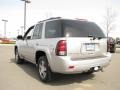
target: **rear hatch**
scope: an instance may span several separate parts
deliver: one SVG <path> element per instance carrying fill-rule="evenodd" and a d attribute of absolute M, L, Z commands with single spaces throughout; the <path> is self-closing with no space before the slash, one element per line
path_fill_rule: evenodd
<path fill-rule="evenodd" d="M 107 49 L 106 39 L 102 39 L 98 40 L 99 39 L 94 40 L 91 38 L 67 38 L 67 55 L 71 57 L 71 59 L 77 59 L 75 60 L 82 58 L 82 59 L 95 58 L 105 57 L 105 56 Z"/>
<path fill-rule="evenodd" d="M 66 37 L 67 47 L 67 56 L 69 56 L 72 58 L 70 59 L 76 60 L 81 59 L 100 58 L 105 57 L 105 55 L 107 51 L 107 39 L 106 39 L 104 34 L 103 33 L 103 32 L 95 23 L 86 21 L 70 20 L 63 20 L 62 23 L 63 28 L 62 29 L 64 32 L 64 36 Z"/>

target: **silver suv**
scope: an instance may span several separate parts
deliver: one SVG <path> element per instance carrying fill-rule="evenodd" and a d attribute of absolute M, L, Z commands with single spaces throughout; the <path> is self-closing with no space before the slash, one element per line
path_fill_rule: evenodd
<path fill-rule="evenodd" d="M 66 19 L 58 18 L 51 18 L 46 20 L 38 22 L 37 24 L 33 26 L 28 29 L 24 36 L 20 36 L 20 34 L 17 38 L 19 39 L 16 41 L 15 50 L 15 59 L 17 63 L 23 63 L 24 60 L 26 60 L 33 63 L 37 65 L 39 76 L 41 81 L 46 82 L 52 80 L 54 73 L 70 74 L 83 73 L 83 72 L 90 73 L 101 70 L 108 65 L 111 59 L 111 55 L 107 50 L 107 39 L 103 33 L 103 32 L 95 23 L 84 20 L 83 19 L 79 20 Z"/>

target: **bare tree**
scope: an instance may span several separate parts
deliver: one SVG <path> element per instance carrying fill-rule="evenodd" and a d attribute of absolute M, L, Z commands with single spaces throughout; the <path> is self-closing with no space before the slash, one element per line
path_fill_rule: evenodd
<path fill-rule="evenodd" d="M 110 31 L 115 29 L 116 26 L 115 23 L 117 17 L 117 13 L 111 8 L 107 8 L 105 13 L 104 20 L 104 27 L 106 31 L 107 29 L 107 38 L 108 36 L 108 35 Z"/>

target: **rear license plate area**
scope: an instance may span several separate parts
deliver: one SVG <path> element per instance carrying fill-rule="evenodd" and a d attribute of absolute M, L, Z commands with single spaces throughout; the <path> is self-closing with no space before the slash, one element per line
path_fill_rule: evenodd
<path fill-rule="evenodd" d="M 93 43 L 85 43 L 86 51 L 95 51 L 95 44 Z"/>

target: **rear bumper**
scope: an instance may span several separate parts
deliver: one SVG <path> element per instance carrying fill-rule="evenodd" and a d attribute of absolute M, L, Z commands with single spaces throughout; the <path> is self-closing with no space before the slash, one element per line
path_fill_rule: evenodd
<path fill-rule="evenodd" d="M 66 56 L 67 57 L 58 57 L 56 58 L 55 56 L 53 60 L 54 64 L 54 68 L 52 68 L 53 72 L 61 73 L 66 74 L 72 74 L 85 72 L 89 70 L 93 67 L 97 67 L 100 66 L 98 67 L 103 68 L 107 66 L 108 66 L 111 60 L 111 54 L 109 53 L 105 56 L 107 57 L 101 58 L 90 59 L 84 60 L 83 59 L 72 61 L 74 60 L 69 59 L 71 58 Z"/>

